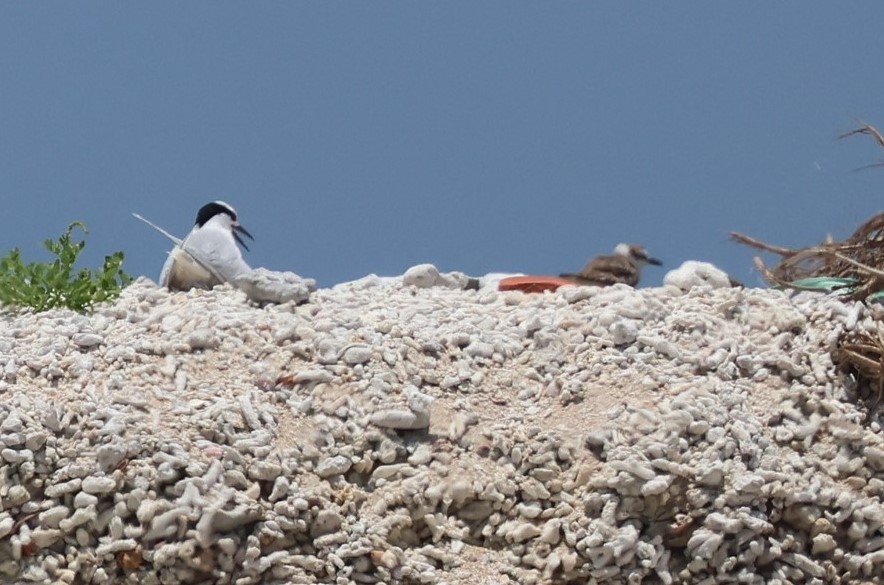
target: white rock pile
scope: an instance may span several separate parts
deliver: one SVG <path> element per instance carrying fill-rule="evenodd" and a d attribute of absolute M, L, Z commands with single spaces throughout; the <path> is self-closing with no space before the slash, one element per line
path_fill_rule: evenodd
<path fill-rule="evenodd" d="M 880 331 L 881 309 L 808 293 L 703 286 L 647 289 L 569 287 L 545 295 L 424 286 L 424 282 L 460 282 L 423 267 L 411 271 L 412 285 L 371 278 L 311 294 L 309 301 L 259 307 L 231 287 L 171 294 L 142 279 L 127 288 L 118 302 L 87 316 L 61 311 L 0 317 L 0 583 L 94 584 L 504 583 L 880 583 L 884 570 L 884 445 L 879 414 L 833 366 L 830 351 L 842 330 Z"/>

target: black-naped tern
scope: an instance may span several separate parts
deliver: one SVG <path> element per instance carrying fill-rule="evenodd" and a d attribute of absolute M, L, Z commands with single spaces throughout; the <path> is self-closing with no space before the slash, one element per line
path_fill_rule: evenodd
<path fill-rule="evenodd" d="M 226 283 L 235 284 L 238 278 L 252 270 L 244 260 L 237 244 L 248 250 L 241 236 L 254 239 L 248 231 L 240 225 L 235 208 L 222 201 L 214 201 L 201 207 L 197 215 L 195 225 L 187 236 L 170 253 L 161 273 L 160 284 L 172 290 L 187 290 L 193 288 L 211 288 L 216 285 Z"/>

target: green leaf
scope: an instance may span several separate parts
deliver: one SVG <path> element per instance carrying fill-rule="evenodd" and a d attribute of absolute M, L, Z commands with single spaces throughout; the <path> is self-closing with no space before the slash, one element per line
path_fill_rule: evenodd
<path fill-rule="evenodd" d="M 80 311 L 89 310 L 97 303 L 118 297 L 122 288 L 129 284 L 132 278 L 122 270 L 123 252 L 116 252 L 106 257 L 101 269 L 94 271 L 87 268 L 80 268 L 73 277 L 75 264 L 86 243 L 84 239 L 75 242 L 73 235 L 74 229 L 80 229 L 85 234 L 89 234 L 85 224 L 79 221 L 70 223 L 65 232 L 56 240 L 46 239 L 43 246 L 56 258 L 49 262 L 35 262 L 26 264 L 22 261 L 19 249 L 15 248 L 0 259 L 0 304 L 12 307 L 32 307 L 36 312 L 56 307 L 65 307 Z"/>

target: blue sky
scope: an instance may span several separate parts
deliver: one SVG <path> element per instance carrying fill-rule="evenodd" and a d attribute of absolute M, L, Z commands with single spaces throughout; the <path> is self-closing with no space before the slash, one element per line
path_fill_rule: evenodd
<path fill-rule="evenodd" d="M 752 264 L 753 251 L 727 239 L 733 229 L 782 245 L 811 245 L 830 233 L 841 238 L 882 207 L 884 169 L 851 172 L 884 156 L 870 138 L 835 139 L 861 119 L 884 127 L 882 3 L 777 2 L 748 5 L 715 3 L 507 2 L 60 2 L 0 4 L 0 187 L 5 210 L 0 253 L 18 245 L 29 259 L 42 259 L 40 243 L 78 218 L 90 226 L 85 262 L 96 266 L 105 253 L 123 249 L 128 272 L 156 278 L 169 247 L 163 238 L 130 216 L 135 210 L 181 236 L 189 230 L 199 206 L 216 198 L 231 202 L 256 240 L 245 258 L 254 266 L 291 270 L 330 285 L 372 273 L 391 275 L 423 261 L 476 275 L 498 270 L 546 274 L 577 270 L 591 255 L 608 251 L 621 241 L 641 242 L 666 265 L 648 269 L 643 285 L 654 285 L 686 258 L 710 261 L 751 285 L 762 283 Z"/>

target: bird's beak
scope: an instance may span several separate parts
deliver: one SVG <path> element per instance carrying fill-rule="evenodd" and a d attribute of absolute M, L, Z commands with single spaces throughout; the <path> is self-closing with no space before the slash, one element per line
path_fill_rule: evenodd
<path fill-rule="evenodd" d="M 233 225 L 233 235 L 236 240 L 242 247 L 248 251 L 249 249 L 248 247 L 240 236 L 241 233 L 250 239 L 254 241 L 254 237 L 243 227 L 238 223 Z"/>
<path fill-rule="evenodd" d="M 647 263 L 651 265 L 660 266 L 662 265 L 662 261 L 658 259 L 654 258 L 647 258 Z"/>

